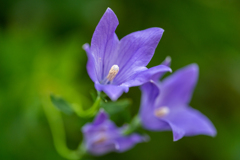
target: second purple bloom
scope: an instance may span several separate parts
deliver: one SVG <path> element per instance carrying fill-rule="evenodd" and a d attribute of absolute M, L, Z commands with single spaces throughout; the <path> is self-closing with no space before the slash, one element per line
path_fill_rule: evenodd
<path fill-rule="evenodd" d="M 198 111 L 190 107 L 189 104 L 195 86 L 198 78 L 198 67 L 196 64 L 192 64 L 185 67 L 177 71 L 172 75 L 166 78 L 161 82 L 156 81 L 162 74 L 156 74 L 153 78 L 154 81 L 149 82 L 145 84 L 141 87 L 142 93 L 142 99 L 140 113 L 140 117 L 143 125 L 146 129 L 155 131 L 159 131 L 172 130 L 174 139 L 175 142 L 180 139 L 184 136 L 192 136 L 202 134 L 212 136 L 216 136 L 216 129 L 208 118 Z M 165 64 L 169 65 L 169 61 Z"/>
<path fill-rule="evenodd" d="M 123 135 L 124 127 L 123 128 L 119 128 L 109 119 L 107 114 L 102 110 L 100 110 L 93 123 L 89 123 L 85 125 L 82 129 L 82 131 L 84 135 L 84 143 L 86 148 L 88 152 L 94 155 L 102 155 L 111 152 L 123 152 L 128 150 L 135 146 L 135 144 L 142 142 L 147 141 L 146 137 L 140 135 L 135 133 L 132 134 L 127 136 Z"/>

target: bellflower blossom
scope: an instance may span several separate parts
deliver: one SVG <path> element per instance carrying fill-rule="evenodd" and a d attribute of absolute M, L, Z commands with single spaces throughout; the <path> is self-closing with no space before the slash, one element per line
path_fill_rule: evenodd
<path fill-rule="evenodd" d="M 126 36 L 119 40 L 115 32 L 116 29 L 119 23 L 117 17 L 112 10 L 108 8 L 102 17 L 96 28 L 92 37 L 91 44 L 91 48 L 88 44 L 84 44 L 83 47 L 87 53 L 88 57 L 87 70 L 90 77 L 95 84 L 95 88 L 99 91 L 104 91 L 112 100 L 116 100 L 120 97 L 123 92 L 128 92 L 129 87 L 142 85 L 144 83 L 150 80 L 151 76 L 158 72 L 163 72 L 172 71 L 169 67 L 162 65 L 156 66 L 149 69 L 145 67 L 150 61 L 161 38 L 164 31 L 163 29 L 155 27 L 140 31 L 134 32 Z"/>
<path fill-rule="evenodd" d="M 149 82 L 145 84 L 141 87 L 142 93 L 142 99 L 140 113 L 141 122 L 144 128 L 155 131 L 159 131 L 172 130 L 174 139 L 175 142 L 180 139 L 184 136 L 192 136 L 202 134 L 212 136 L 216 136 L 216 129 L 208 118 L 198 111 L 190 107 L 189 104 L 195 86 L 198 78 L 198 66 L 195 64 L 191 64 L 177 71 L 172 75 L 166 78 L 161 82 L 155 82 L 157 77 L 158 78 L 163 75 L 158 74 L 153 77 L 153 81 Z M 168 66 L 170 63 L 168 61 Z"/>
<path fill-rule="evenodd" d="M 123 152 L 130 149 L 137 143 L 139 143 L 148 140 L 144 137 L 134 133 L 130 135 L 126 136 L 124 136 L 122 132 L 123 132 L 124 128 L 117 128 L 113 122 L 109 120 L 108 115 L 102 110 L 100 110 L 93 123 L 86 124 L 82 129 L 82 131 L 84 135 L 84 143 L 87 150 L 89 152 L 94 155 L 102 155 L 109 152 L 113 151 L 118 152 Z"/>

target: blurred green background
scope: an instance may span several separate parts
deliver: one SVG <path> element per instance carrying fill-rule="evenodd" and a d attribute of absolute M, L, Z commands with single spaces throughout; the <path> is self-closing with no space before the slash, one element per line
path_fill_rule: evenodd
<path fill-rule="evenodd" d="M 167 55 L 172 57 L 172 71 L 191 63 L 197 63 L 200 68 L 200 78 L 192 99 L 191 105 L 209 117 L 216 126 L 218 133 L 215 138 L 204 136 L 186 137 L 174 143 L 171 132 L 148 132 L 151 138 L 151 142 L 139 144 L 131 150 L 122 154 L 112 153 L 95 159 L 146 159 L 150 160 L 163 159 L 188 159 L 203 160 L 223 159 L 240 160 L 240 46 L 240 0 L 187 0 L 183 1 L 175 0 L 168 1 L 156 0 L 68 0 L 0 0 L 0 160 L 43 160 L 63 159 L 55 150 L 48 122 L 44 113 L 42 106 L 43 97 L 49 98 L 49 92 L 62 96 L 71 102 L 81 102 L 86 107 L 92 104 L 90 91 L 94 91 L 94 86 L 86 71 L 87 57 L 81 46 L 86 42 L 90 43 L 93 32 L 102 15 L 108 7 L 112 8 L 120 22 L 116 32 L 120 38 L 132 32 L 152 27 L 160 27 L 165 30 L 164 34 L 148 67 L 159 65 Z M 63 114 L 67 143 L 70 149 L 75 149 L 82 137 L 80 127 L 88 120 L 79 118 L 75 115 L 70 116 Z M 137 86 L 130 89 L 129 93 L 123 95 L 122 98 L 127 97 L 132 99 L 132 104 L 129 109 L 132 116 L 138 112 L 141 93 Z"/>

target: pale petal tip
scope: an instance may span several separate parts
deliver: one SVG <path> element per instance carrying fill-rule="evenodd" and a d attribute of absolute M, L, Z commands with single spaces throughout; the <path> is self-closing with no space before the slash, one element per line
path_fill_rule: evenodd
<path fill-rule="evenodd" d="M 90 44 L 86 43 L 82 45 L 82 48 L 85 50 L 89 49 L 89 45 Z"/>
<path fill-rule="evenodd" d="M 177 134 L 175 135 L 174 133 L 173 140 L 175 142 L 179 140 L 184 137 L 184 134 Z"/>
<path fill-rule="evenodd" d="M 109 7 L 107 7 L 106 11 L 110 11 L 113 12 L 113 10 Z"/>
<path fill-rule="evenodd" d="M 172 60 L 170 56 L 167 56 L 165 59 L 166 63 L 170 63 Z"/>
<path fill-rule="evenodd" d="M 215 131 L 209 136 L 214 137 L 218 136 L 217 135 L 217 132 Z"/>
<path fill-rule="evenodd" d="M 115 94 L 113 95 L 109 95 L 109 96 L 112 101 L 116 101 L 120 96 L 122 94 Z"/>
<path fill-rule="evenodd" d="M 216 137 L 217 133 L 217 131 L 215 127 L 214 127 L 212 123 L 212 127 L 210 128 L 212 128 L 210 134 L 208 134 L 212 137 Z"/>
<path fill-rule="evenodd" d="M 160 32 L 162 34 L 164 31 L 165 30 L 159 27 L 154 27 L 151 29 L 155 29 L 155 31 Z"/>
<path fill-rule="evenodd" d="M 198 64 L 194 63 L 190 64 L 188 67 L 193 71 L 198 72 L 199 71 L 199 67 Z"/>
<path fill-rule="evenodd" d="M 175 142 L 181 139 L 183 137 L 179 138 L 177 137 L 175 138 L 174 136 L 173 141 Z"/>
<path fill-rule="evenodd" d="M 169 67 L 165 65 L 161 65 L 167 67 L 166 69 L 166 73 L 167 71 L 171 73 L 172 73 L 172 69 Z"/>
<path fill-rule="evenodd" d="M 100 108 L 99 113 L 100 114 L 101 113 L 102 114 L 106 114 L 105 110 L 103 109 L 105 108 Z"/>
<path fill-rule="evenodd" d="M 108 90 L 104 90 L 104 91 L 112 101 L 115 101 L 122 95 L 123 91 L 117 92 L 113 92 Z"/>
<path fill-rule="evenodd" d="M 118 22 L 117 17 L 113 10 L 109 7 L 108 7 L 105 12 L 105 14 L 111 15 L 115 17 Z"/>
<path fill-rule="evenodd" d="M 151 31 L 154 31 L 154 34 L 158 36 L 160 36 L 159 39 L 160 42 L 162 36 L 164 32 L 164 29 L 157 27 L 154 27 L 150 29 L 154 29 Z"/>
<path fill-rule="evenodd" d="M 110 25 L 116 29 L 116 27 L 117 27 L 119 23 L 118 19 L 116 15 L 112 9 L 108 7 L 102 17 L 100 21 L 104 21 L 109 23 L 105 24 L 102 25 L 108 25 L 112 24 Z"/>
<path fill-rule="evenodd" d="M 161 28 L 159 28 L 162 34 L 163 34 L 163 33 L 165 30 Z"/>

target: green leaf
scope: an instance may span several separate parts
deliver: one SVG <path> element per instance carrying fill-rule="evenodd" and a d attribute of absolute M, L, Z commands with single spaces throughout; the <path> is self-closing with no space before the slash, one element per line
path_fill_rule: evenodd
<path fill-rule="evenodd" d="M 124 100 L 120 100 L 116 102 L 112 102 L 102 103 L 101 106 L 109 115 L 111 115 L 124 111 L 126 107 L 127 108 L 129 105 L 130 107 L 131 101 L 130 99 L 122 99 Z"/>
<path fill-rule="evenodd" d="M 54 95 L 50 95 L 51 100 L 54 106 L 61 111 L 69 115 L 73 113 L 73 110 L 71 104 L 70 104 L 62 98 Z"/>

